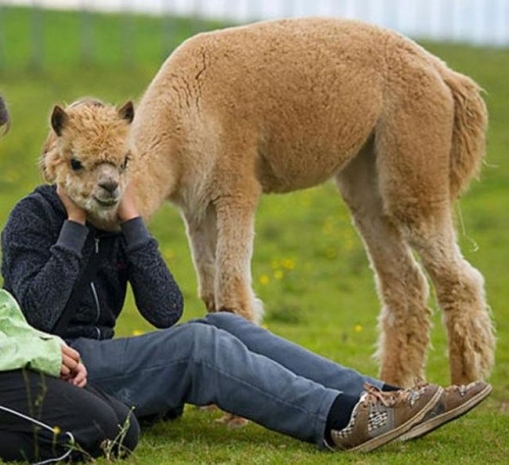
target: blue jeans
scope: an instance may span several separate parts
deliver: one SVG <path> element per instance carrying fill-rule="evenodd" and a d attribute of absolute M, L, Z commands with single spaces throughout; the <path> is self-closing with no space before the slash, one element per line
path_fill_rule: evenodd
<path fill-rule="evenodd" d="M 81 338 L 73 341 L 71 345 L 79 351 L 88 370 L 90 382 L 130 406 L 134 406 L 136 414 L 141 417 L 179 408 L 186 403 L 201 405 L 215 404 L 223 410 L 248 419 L 268 428 L 301 440 L 322 445 L 327 416 L 333 401 L 341 393 L 360 397 L 365 381 L 381 387 L 383 383 L 337 364 L 273 334 L 234 314 L 219 312 L 163 330 L 155 331 L 139 336 L 99 341 Z"/>

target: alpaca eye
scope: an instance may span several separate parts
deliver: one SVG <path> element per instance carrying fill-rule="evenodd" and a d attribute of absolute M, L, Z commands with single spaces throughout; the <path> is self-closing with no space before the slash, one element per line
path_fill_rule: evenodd
<path fill-rule="evenodd" d="M 79 160 L 75 159 L 71 159 L 70 164 L 73 171 L 77 171 L 83 168 L 83 166 L 81 162 Z"/>
<path fill-rule="evenodd" d="M 124 160 L 124 161 L 121 166 L 121 170 L 125 170 L 128 166 L 130 159 L 131 158 L 127 155 Z"/>

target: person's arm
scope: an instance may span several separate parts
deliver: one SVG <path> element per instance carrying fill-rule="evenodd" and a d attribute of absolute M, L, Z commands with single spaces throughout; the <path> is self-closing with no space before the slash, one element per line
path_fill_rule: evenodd
<path fill-rule="evenodd" d="M 32 195 L 19 202 L 12 211 L 2 233 L 2 272 L 4 279 L 4 287 L 13 293 L 22 308 L 30 325 L 40 330 L 50 332 L 63 311 L 83 265 L 81 252 L 89 229 L 74 221 L 55 222 L 55 218 L 48 214 L 48 205 L 42 198 Z"/>
<path fill-rule="evenodd" d="M 167 266 L 160 252 L 156 241 L 149 232 L 143 220 L 138 214 L 131 191 L 127 189 L 118 211 L 118 215 L 121 222 L 121 226 L 127 245 L 127 254 L 129 263 L 128 272 L 128 278 L 132 288 L 137 308 L 143 317 L 156 327 L 161 328 L 172 326 L 180 319 L 183 309 L 183 297 L 179 287 Z"/>

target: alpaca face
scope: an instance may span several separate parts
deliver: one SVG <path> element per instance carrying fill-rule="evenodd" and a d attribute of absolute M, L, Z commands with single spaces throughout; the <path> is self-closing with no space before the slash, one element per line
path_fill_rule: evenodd
<path fill-rule="evenodd" d="M 131 101 L 119 109 L 94 100 L 83 100 L 74 103 L 65 109 L 57 105 L 53 110 L 51 117 L 52 130 L 45 144 L 41 160 L 41 165 L 45 178 L 50 182 L 62 185 L 68 195 L 76 204 L 87 212 L 88 220 L 96 226 L 105 229 L 117 229 L 117 209 L 128 182 L 128 168 L 131 155 L 129 140 L 129 130 L 134 114 Z"/>

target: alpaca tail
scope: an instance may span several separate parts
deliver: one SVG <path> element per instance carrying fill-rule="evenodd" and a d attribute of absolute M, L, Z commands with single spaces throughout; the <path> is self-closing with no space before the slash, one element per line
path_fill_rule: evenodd
<path fill-rule="evenodd" d="M 441 66 L 439 71 L 446 85 L 450 88 L 454 101 L 454 122 L 450 160 L 450 184 L 451 194 L 454 199 L 467 190 L 471 180 L 478 177 L 485 152 L 488 117 L 486 105 L 481 95 L 481 88 L 471 78 Z"/>

